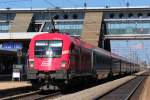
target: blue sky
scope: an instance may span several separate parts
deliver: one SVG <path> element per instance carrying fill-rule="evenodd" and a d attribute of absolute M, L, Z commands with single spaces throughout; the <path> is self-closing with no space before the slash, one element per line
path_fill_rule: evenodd
<path fill-rule="evenodd" d="M 150 6 L 150 0 L 0 0 L 0 8 L 8 8 L 6 7 L 15 8 L 32 8 L 30 7 L 35 8 L 42 8 L 57 7 L 55 6 L 60 7 L 83 7 L 83 6 L 86 1 L 87 5 L 87 6 L 92 7 L 102 7 L 106 6 L 106 5 L 115 7 L 116 6 L 125 6 L 126 2 L 129 2 L 130 4 L 130 6 Z"/>
<path fill-rule="evenodd" d="M 118 40 L 112 40 L 111 43 L 111 48 L 112 52 L 116 53 L 117 54 L 131 59 L 135 59 L 137 62 L 137 60 L 140 61 L 147 61 L 147 65 L 148 63 L 150 66 L 150 56 L 149 58 L 150 52 L 149 54 L 150 48 L 150 40 L 120 40 L 122 41 Z"/>

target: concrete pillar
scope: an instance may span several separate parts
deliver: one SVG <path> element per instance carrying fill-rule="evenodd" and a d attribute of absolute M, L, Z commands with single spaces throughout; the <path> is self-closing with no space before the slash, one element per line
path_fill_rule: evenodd
<path fill-rule="evenodd" d="M 98 46 L 99 39 L 101 30 L 101 26 L 103 18 L 103 12 L 95 11 L 86 11 L 85 14 L 84 20 L 82 33 L 81 35 L 81 39 L 93 45 Z"/>
<path fill-rule="evenodd" d="M 15 19 L 14 19 L 10 29 L 9 32 L 27 32 L 32 18 L 33 17 L 33 13 L 16 13 Z"/>

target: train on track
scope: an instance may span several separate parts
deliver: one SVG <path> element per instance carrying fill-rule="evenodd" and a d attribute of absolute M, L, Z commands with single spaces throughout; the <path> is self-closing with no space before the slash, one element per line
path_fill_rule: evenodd
<path fill-rule="evenodd" d="M 49 33 L 45 33 L 38 35 L 31 39 L 28 52 L 28 59 L 29 65 L 27 69 L 27 77 L 30 81 L 31 82 L 33 87 L 36 88 L 40 88 L 47 89 L 51 87 L 52 86 L 56 86 L 61 89 L 65 87 L 66 85 L 71 84 L 75 82 L 79 82 L 84 80 L 97 79 L 102 79 L 110 76 L 119 75 L 127 73 L 132 73 L 136 72 L 140 70 L 139 64 L 136 62 L 117 55 L 109 52 L 98 47 L 96 47 L 85 42 L 77 38 L 72 37 L 66 34 L 56 33 L 51 32 Z"/>

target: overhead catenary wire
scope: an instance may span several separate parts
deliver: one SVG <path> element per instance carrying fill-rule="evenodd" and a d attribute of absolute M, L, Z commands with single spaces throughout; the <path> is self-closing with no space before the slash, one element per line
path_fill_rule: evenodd
<path fill-rule="evenodd" d="M 55 8 L 57 8 L 57 6 L 56 6 L 48 0 L 43 0 L 51 6 Z"/>
<path fill-rule="evenodd" d="M 53 3 L 48 0 L 43 0 L 50 5 L 55 8 L 57 8 L 59 7 L 53 4 Z M 74 1 L 69 0 L 65 0 L 75 7 L 76 7 L 80 6 L 74 3 L 72 2 Z"/>

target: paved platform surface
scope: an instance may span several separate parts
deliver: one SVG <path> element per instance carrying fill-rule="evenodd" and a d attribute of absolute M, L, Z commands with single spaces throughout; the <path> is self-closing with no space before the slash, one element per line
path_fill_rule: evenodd
<path fill-rule="evenodd" d="M 16 88 L 23 87 L 30 86 L 32 85 L 28 82 L 26 81 L 3 81 L 5 82 L 0 82 L 0 91 L 3 90 L 11 89 Z"/>
<path fill-rule="evenodd" d="M 94 87 L 90 88 L 74 93 L 62 96 L 58 98 L 54 99 L 55 100 L 92 100 L 104 95 L 105 94 L 109 92 L 113 89 L 114 89 L 123 84 L 135 78 L 136 77 L 138 77 L 135 75 L 140 75 L 146 72 L 144 71 L 140 71 L 142 72 L 137 73 L 134 75 L 128 76 L 118 79 L 108 82 L 104 84 L 98 85 Z"/>
<path fill-rule="evenodd" d="M 149 75 L 145 82 L 144 86 L 142 90 L 142 94 L 140 96 L 139 100 L 150 100 L 150 73 Z"/>

